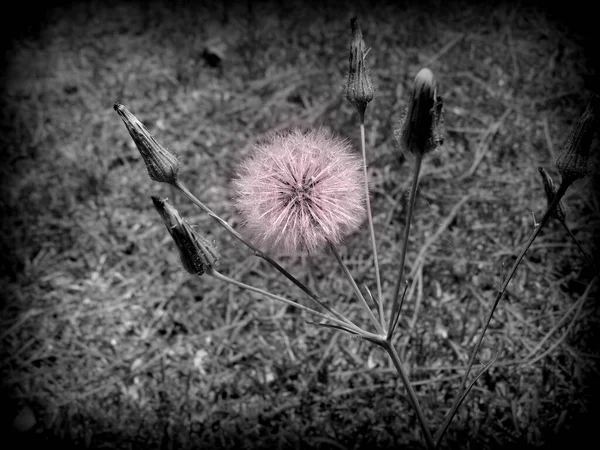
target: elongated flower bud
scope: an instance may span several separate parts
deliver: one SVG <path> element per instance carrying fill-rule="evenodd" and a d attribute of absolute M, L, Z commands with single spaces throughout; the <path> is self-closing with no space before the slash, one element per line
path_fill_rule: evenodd
<path fill-rule="evenodd" d="M 537 169 L 541 175 L 548 206 L 549 207 L 553 201 L 557 191 L 555 187 L 552 179 L 542 166 Z M 566 218 L 566 214 L 564 205 L 561 199 L 557 205 L 554 211 L 553 216 L 557 218 L 560 222 L 564 222 Z"/>
<path fill-rule="evenodd" d="M 423 155 L 434 150 L 443 143 L 442 129 L 443 121 L 443 102 L 441 97 L 437 96 L 437 91 L 435 79 L 431 70 L 424 68 L 416 75 L 411 100 L 405 112 L 401 125 L 398 138 L 404 150 L 415 155 Z"/>
<path fill-rule="evenodd" d="M 163 220 L 179 251 L 182 264 L 185 270 L 191 274 L 196 275 L 201 275 L 205 273 L 209 273 L 218 263 L 218 255 L 214 244 L 207 239 L 197 234 L 192 228 L 181 216 L 176 209 L 172 206 L 164 199 L 152 196 L 153 203 Z"/>
<path fill-rule="evenodd" d="M 589 162 L 591 150 L 591 146 L 594 134 L 598 130 L 600 121 L 600 96 L 594 94 L 588 102 L 586 109 L 576 124 L 563 147 L 561 154 L 558 157 L 555 164 L 564 181 L 573 182 L 588 175 L 590 171 Z"/>
<path fill-rule="evenodd" d="M 115 103 L 114 108 L 124 122 L 142 157 L 146 165 L 150 178 L 155 181 L 173 184 L 176 182 L 180 167 L 177 157 L 167 150 L 153 137 L 142 123 L 129 111 L 121 103 Z"/>
<path fill-rule="evenodd" d="M 373 98 L 373 86 L 365 64 L 365 45 L 361 31 L 356 18 L 351 18 L 352 40 L 350 47 L 348 79 L 346 89 L 346 97 L 350 103 L 354 105 L 363 119 L 367 105 Z"/>

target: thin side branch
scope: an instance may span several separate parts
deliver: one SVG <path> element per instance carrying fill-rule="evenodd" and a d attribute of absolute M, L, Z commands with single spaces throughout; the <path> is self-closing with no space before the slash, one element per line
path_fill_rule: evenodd
<path fill-rule="evenodd" d="M 305 306 L 281 296 L 277 295 L 256 287 L 240 282 L 225 275 L 213 269 L 212 271 L 206 273 L 216 278 L 225 282 L 250 291 L 258 293 L 264 296 L 281 302 L 288 305 L 307 312 L 320 318 L 334 323 L 342 329 L 367 338 L 378 338 L 378 336 L 372 333 L 367 332 L 351 322 L 343 321 L 334 317 L 328 316 L 313 309 Z"/>
<path fill-rule="evenodd" d="M 504 294 L 508 285 L 512 279 L 523 259 L 526 253 L 539 234 L 544 225 L 546 224 L 553 213 L 555 208 L 565 193 L 572 181 L 570 180 L 563 180 L 552 202 L 546 211 L 539 224 L 537 225 L 511 268 L 495 298 L 487 318 L 485 325 L 471 354 L 467 369 L 458 390 L 458 394 L 445 419 L 436 438 L 436 443 L 438 446 L 448 426 L 456 413 L 461 402 L 469 374 L 474 364 L 478 352 L 497 306 Z"/>
<path fill-rule="evenodd" d="M 376 328 L 377 332 L 383 335 L 384 331 L 381 324 L 374 315 L 371 309 L 365 299 L 348 268 L 341 258 L 337 249 L 334 245 L 330 244 L 329 246 L 332 252 L 345 275 L 349 281 L 357 297 L 367 311 L 371 320 Z"/>
<path fill-rule="evenodd" d="M 415 156 L 415 162 L 413 170 L 413 176 L 409 200 L 403 239 L 400 261 L 400 265 L 399 272 L 394 291 L 392 307 L 387 337 L 388 341 L 392 339 L 393 324 L 396 322 L 396 316 L 398 313 L 399 292 L 404 272 L 406 256 L 409 238 L 412 215 L 415 200 L 422 160 L 422 155 L 418 153 Z"/>
<path fill-rule="evenodd" d="M 372 214 L 371 210 L 366 159 L 366 145 L 365 134 L 364 114 L 361 115 L 360 131 L 361 133 L 361 144 L 365 193 L 366 204 L 372 248 L 377 289 L 377 296 L 378 312 L 382 328 L 386 328 L 386 322 L 383 307 L 383 302 L 380 271 L 379 268 L 378 257 L 375 234 Z"/>

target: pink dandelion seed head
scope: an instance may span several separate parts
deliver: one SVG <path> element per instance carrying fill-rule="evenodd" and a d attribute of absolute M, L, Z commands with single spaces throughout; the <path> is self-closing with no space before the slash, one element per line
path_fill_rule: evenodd
<path fill-rule="evenodd" d="M 235 190 L 235 204 L 245 221 L 245 226 L 256 243 L 266 251 L 291 253 L 300 252 L 315 252 L 329 243 L 338 244 L 343 238 L 357 229 L 365 218 L 364 191 L 360 160 L 346 140 L 335 136 L 322 128 L 306 132 L 298 130 L 272 135 L 265 141 L 255 145 L 251 154 L 242 164 L 233 185 Z"/>

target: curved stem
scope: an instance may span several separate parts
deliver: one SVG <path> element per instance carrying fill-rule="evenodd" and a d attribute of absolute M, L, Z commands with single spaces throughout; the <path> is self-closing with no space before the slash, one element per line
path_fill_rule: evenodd
<path fill-rule="evenodd" d="M 366 144 L 365 135 L 364 112 L 360 117 L 361 147 L 362 153 L 363 169 L 365 193 L 366 204 L 371 240 L 373 255 L 376 281 L 377 285 L 378 313 L 380 318 L 381 326 L 385 329 L 385 317 L 383 307 L 381 280 L 379 268 L 378 257 L 373 220 L 370 203 L 366 157 Z"/>
<path fill-rule="evenodd" d="M 389 355 L 396 369 L 407 392 L 409 400 L 414 409 L 424 437 L 428 449 L 435 449 L 436 447 L 433 437 L 426 422 L 424 415 L 415 392 L 411 384 L 398 353 L 393 344 L 389 340 L 385 340 L 380 344 Z"/>
<path fill-rule="evenodd" d="M 415 157 L 415 162 L 413 170 L 413 176 L 406 218 L 406 222 L 400 260 L 400 265 L 399 274 L 395 286 L 391 313 L 387 337 L 387 338 L 391 342 L 393 330 L 393 324 L 397 322 L 396 319 L 398 305 L 399 293 L 405 266 L 405 261 L 408 245 L 412 215 L 418 184 L 419 175 L 423 156 L 416 152 Z"/>
<path fill-rule="evenodd" d="M 498 305 L 517 269 L 521 263 L 526 253 L 544 226 L 552 215 L 556 206 L 564 195 L 572 181 L 567 180 L 563 180 L 551 203 L 547 209 L 539 224 L 535 228 L 504 280 L 495 298 L 483 329 L 471 354 L 465 374 L 458 389 L 458 393 L 442 425 L 436 434 L 436 444 L 439 445 L 442 438 L 460 405 L 462 394 L 465 388 L 469 374 L 473 366 L 476 357 L 497 306 Z"/>
<path fill-rule="evenodd" d="M 594 262 L 588 253 L 584 250 L 579 241 L 570 229 L 566 223 L 566 222 L 561 220 L 560 222 L 571 238 L 574 241 L 580 252 L 583 256 L 587 262 L 597 273 L 599 271 L 598 270 L 595 266 Z"/>

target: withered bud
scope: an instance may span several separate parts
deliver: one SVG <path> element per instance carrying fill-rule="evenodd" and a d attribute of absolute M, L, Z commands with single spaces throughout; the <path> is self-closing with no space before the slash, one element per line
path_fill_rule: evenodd
<path fill-rule="evenodd" d="M 585 177 L 590 173 L 589 161 L 594 133 L 598 130 L 600 121 L 600 96 L 594 94 L 590 99 L 585 110 L 574 127 L 556 160 L 555 165 L 563 180 L 571 183 L 578 179 Z"/>
<path fill-rule="evenodd" d="M 415 155 L 423 155 L 434 150 L 443 143 L 442 129 L 443 125 L 443 99 L 437 95 L 436 83 L 431 69 L 423 68 L 416 74 L 411 100 L 405 111 L 401 122 L 401 126 L 397 133 L 397 137 L 404 150 Z"/>
<path fill-rule="evenodd" d="M 351 18 L 352 41 L 350 46 L 349 59 L 349 69 L 346 90 L 346 97 L 349 102 L 357 108 L 362 120 L 368 103 L 373 99 L 373 86 L 365 64 L 365 45 L 360 27 L 356 18 Z"/>
<path fill-rule="evenodd" d="M 179 162 L 176 156 L 167 150 L 153 137 L 142 123 L 129 111 L 121 104 L 117 102 L 114 106 L 115 111 L 119 114 L 145 162 L 150 178 L 155 181 L 175 184 L 180 168 Z"/>
<path fill-rule="evenodd" d="M 182 264 L 185 270 L 193 275 L 201 275 L 205 273 L 210 273 L 214 267 L 218 266 L 218 255 L 215 243 L 197 234 L 189 224 L 185 221 L 174 207 L 168 203 L 166 199 L 161 199 L 152 195 L 152 199 L 155 207 L 161 216 L 179 251 Z"/>
<path fill-rule="evenodd" d="M 555 197 L 557 189 L 555 187 L 552 179 L 543 167 L 538 167 L 538 170 L 541 176 L 547 201 L 547 206 L 549 207 L 553 201 Z M 565 207 L 561 199 L 553 211 L 553 216 L 561 222 L 565 223 L 566 216 Z"/>

